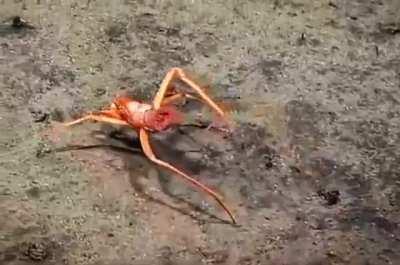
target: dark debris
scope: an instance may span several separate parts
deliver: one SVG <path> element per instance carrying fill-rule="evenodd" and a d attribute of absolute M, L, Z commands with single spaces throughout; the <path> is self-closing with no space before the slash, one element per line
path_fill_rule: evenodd
<path fill-rule="evenodd" d="M 340 200 L 340 193 L 338 190 L 334 190 L 326 191 L 322 189 L 317 192 L 318 196 L 319 196 L 325 200 L 327 205 L 329 205 L 329 206 L 337 204 Z"/>

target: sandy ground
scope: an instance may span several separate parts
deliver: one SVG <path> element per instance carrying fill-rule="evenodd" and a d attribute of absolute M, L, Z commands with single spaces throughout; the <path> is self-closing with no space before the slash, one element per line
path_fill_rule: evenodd
<path fill-rule="evenodd" d="M 202 1 L 177 0 L 17 1 L 5 0 L 0 2 L 0 146 L 0 265 L 31 264 L 165 264 L 280 264 L 284 265 L 351 264 L 400 264 L 400 22 L 399 18 L 400 2 L 396 0 L 315 0 L 249 1 L 227 0 Z M 212 199 L 196 191 L 170 173 L 153 165 L 143 155 L 134 132 L 100 124 L 87 124 L 63 130 L 58 123 L 108 105 L 116 94 L 127 93 L 149 101 L 171 67 L 184 67 L 209 86 L 215 98 L 234 105 L 235 131 L 227 137 L 209 130 L 185 127 L 154 135 L 152 144 L 160 157 L 182 168 L 222 194 L 238 218 L 239 226 L 231 225 L 226 215 Z M 21 16 L 36 28 L 11 27 L 12 16 Z"/>

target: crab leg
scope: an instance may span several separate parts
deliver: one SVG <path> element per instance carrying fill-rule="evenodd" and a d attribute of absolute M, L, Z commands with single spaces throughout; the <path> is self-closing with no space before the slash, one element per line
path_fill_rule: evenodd
<path fill-rule="evenodd" d="M 182 99 L 188 98 L 201 101 L 202 100 L 190 94 L 179 92 L 173 95 L 169 96 L 168 96 L 164 98 L 161 104 L 162 106 L 165 105 L 171 104 L 171 103 L 179 100 Z"/>
<path fill-rule="evenodd" d="M 149 135 L 147 131 L 143 129 L 140 129 L 139 134 L 140 139 L 143 150 L 145 154 L 150 160 L 158 165 L 170 170 L 174 172 L 197 187 L 204 191 L 215 199 L 230 217 L 233 223 L 236 224 L 236 219 L 232 213 L 222 200 L 222 197 L 211 189 L 206 186 L 198 181 L 189 176 L 180 170 L 176 168 L 168 163 L 157 158 L 154 153 L 151 147 L 149 139 Z"/>
<path fill-rule="evenodd" d="M 129 126 L 129 124 L 121 119 L 120 119 L 118 114 L 115 111 L 111 110 L 103 110 L 105 111 L 100 111 L 95 113 L 91 113 L 78 119 L 72 121 L 67 123 L 64 123 L 64 126 L 70 126 L 78 124 L 87 121 L 95 121 L 114 124 L 119 125 Z"/>
<path fill-rule="evenodd" d="M 220 116 L 224 117 L 225 115 L 224 111 L 202 90 L 199 85 L 189 78 L 184 71 L 180 68 L 172 68 L 167 74 L 162 82 L 158 91 L 153 101 L 153 109 L 159 109 L 162 104 L 170 84 L 176 77 L 181 80 L 191 87 L 204 101 L 210 108 L 217 112 Z"/>

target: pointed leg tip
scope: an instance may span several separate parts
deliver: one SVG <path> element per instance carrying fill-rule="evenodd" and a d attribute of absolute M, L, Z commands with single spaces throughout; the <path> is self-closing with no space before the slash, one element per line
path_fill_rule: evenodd
<path fill-rule="evenodd" d="M 238 224 L 237 220 L 233 214 L 230 214 L 230 217 L 233 225 L 237 226 Z"/>
<path fill-rule="evenodd" d="M 62 123 L 60 124 L 64 127 L 69 127 L 73 125 L 73 122 L 64 122 L 66 123 Z"/>

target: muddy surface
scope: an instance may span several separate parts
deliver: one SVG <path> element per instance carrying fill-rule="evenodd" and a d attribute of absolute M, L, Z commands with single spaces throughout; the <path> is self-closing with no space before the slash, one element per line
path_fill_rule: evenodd
<path fill-rule="evenodd" d="M 0 264 L 242 264 L 400 264 L 400 37 L 399 2 L 394 0 L 346 1 L 232 1 L 10 1 L 0 2 L 0 146 Z M 211 90 L 214 97 L 233 106 L 234 131 L 229 136 L 200 128 L 184 127 L 153 136 L 152 141 L 157 154 L 221 193 L 238 218 L 239 226 L 231 225 L 227 216 L 213 200 L 189 186 L 174 175 L 155 166 L 144 157 L 134 132 L 113 126 L 89 123 L 69 129 L 62 128 L 59 123 L 108 105 L 114 96 L 124 92 L 146 100 L 151 99 L 169 69 L 177 66 L 186 69 Z"/>

